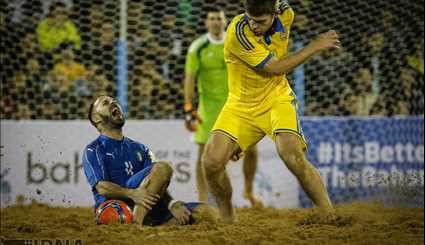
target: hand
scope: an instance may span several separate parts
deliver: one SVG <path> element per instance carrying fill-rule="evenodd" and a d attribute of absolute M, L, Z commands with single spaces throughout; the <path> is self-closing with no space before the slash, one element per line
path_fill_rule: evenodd
<path fill-rule="evenodd" d="M 328 31 L 328 32 L 320 34 L 312 41 L 311 41 L 309 45 L 318 51 L 323 51 L 328 49 L 335 48 L 339 49 L 341 48 L 338 34 L 333 30 Z"/>
<path fill-rule="evenodd" d="M 237 161 L 244 156 L 244 152 L 241 151 L 241 149 L 237 150 L 239 151 L 234 152 L 230 159 L 230 160 L 235 161 Z"/>
<path fill-rule="evenodd" d="M 231 158 L 232 161 L 237 161 L 241 158 L 242 158 L 244 154 L 242 153 L 244 152 L 239 152 L 235 153 L 232 157 L 231 155 Z"/>
<path fill-rule="evenodd" d="M 157 203 L 160 198 L 160 195 L 156 194 L 149 193 L 146 189 L 145 187 L 141 186 L 140 187 L 136 189 L 132 189 L 132 193 L 130 197 L 137 205 L 141 205 L 146 208 L 146 209 L 151 210 L 153 206 Z"/>
<path fill-rule="evenodd" d="M 178 201 L 171 206 L 170 211 L 180 225 L 185 225 L 189 223 L 190 219 L 191 212 L 185 207 L 183 202 L 182 201 Z"/>
<path fill-rule="evenodd" d="M 195 132 L 197 129 L 197 127 L 198 123 L 202 123 L 202 119 L 198 116 L 196 111 L 193 107 L 191 103 L 185 103 L 184 107 L 185 117 L 185 128 L 191 132 Z"/>
<path fill-rule="evenodd" d="M 287 0 L 280 0 L 276 1 L 276 14 L 280 15 L 281 14 L 288 8 L 290 7 Z"/>

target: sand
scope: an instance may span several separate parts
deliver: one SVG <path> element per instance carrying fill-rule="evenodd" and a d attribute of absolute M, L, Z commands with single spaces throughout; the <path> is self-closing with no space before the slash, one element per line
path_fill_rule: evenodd
<path fill-rule="evenodd" d="M 245 244 L 251 245 L 283 244 L 424 244 L 424 209 L 420 208 L 385 207 L 376 203 L 358 203 L 348 204 L 335 206 L 340 218 L 337 222 L 323 224 L 316 220 L 316 213 L 311 209 L 285 209 L 265 208 L 261 209 L 243 208 L 236 210 L 238 219 L 237 223 L 230 225 L 205 221 L 195 225 L 185 226 L 176 225 L 141 228 L 135 225 L 95 225 L 91 208 L 58 208 L 36 203 L 26 206 L 13 206 L 1 210 L 0 236 L 4 239 L 26 239 L 39 240 L 46 239 L 69 240 L 71 245 L 79 238 L 83 244 L 165 244 L 221 245 L 228 244 L 236 245 Z"/>

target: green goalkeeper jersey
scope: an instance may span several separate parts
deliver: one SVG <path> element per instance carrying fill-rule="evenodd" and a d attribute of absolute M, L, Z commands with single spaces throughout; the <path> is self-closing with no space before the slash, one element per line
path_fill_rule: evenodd
<path fill-rule="evenodd" d="M 195 143 L 205 144 L 208 138 L 210 132 L 228 96 L 227 71 L 226 65 L 224 59 L 224 40 L 220 41 L 216 41 L 211 38 L 209 34 L 205 34 L 193 42 L 190 47 L 186 59 L 185 71 L 196 75 L 199 99 L 198 102 L 198 114 L 202 120 L 194 136 Z"/>
<path fill-rule="evenodd" d="M 224 58 L 224 41 L 216 41 L 211 38 L 209 34 L 205 34 L 194 41 L 190 47 L 186 59 L 185 71 L 196 75 L 198 90 L 198 94 L 201 98 L 204 97 L 209 99 L 226 100 L 228 92 L 227 77 L 227 70 Z"/>

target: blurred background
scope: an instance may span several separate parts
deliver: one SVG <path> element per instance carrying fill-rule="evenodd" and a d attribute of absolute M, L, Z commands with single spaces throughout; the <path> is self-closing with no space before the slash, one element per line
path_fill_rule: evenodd
<path fill-rule="evenodd" d="M 203 22 L 206 7 L 213 5 L 222 7 L 229 20 L 236 15 L 243 12 L 241 1 L 225 1 L 169 0 L 165 1 L 135 0 L 125 1 L 127 10 L 121 15 L 121 1 L 105 0 L 84 1 L 80 0 L 58 1 L 18 0 L 3 2 L 1 6 L 2 84 L 1 119 L 85 119 L 88 103 L 99 94 L 117 95 L 128 112 L 129 119 L 165 119 L 182 118 L 184 61 L 188 47 L 193 40 L 206 31 Z M 291 37 L 293 50 L 300 48 L 318 33 L 334 28 L 341 36 L 343 49 L 339 51 L 329 51 L 313 58 L 302 67 L 292 74 L 291 81 L 297 93 L 303 115 L 311 116 L 381 115 L 386 116 L 423 114 L 423 65 L 424 29 L 423 1 L 392 1 L 380 0 L 371 2 L 364 0 L 332 1 L 295 0 L 290 2 L 296 13 Z M 49 31 L 50 25 L 62 26 L 60 34 Z"/>

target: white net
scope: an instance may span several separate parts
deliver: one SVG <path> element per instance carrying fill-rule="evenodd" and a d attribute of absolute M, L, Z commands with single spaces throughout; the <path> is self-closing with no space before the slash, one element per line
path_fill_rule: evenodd
<path fill-rule="evenodd" d="M 300 73 L 294 74 L 293 82 L 306 115 L 370 115 L 423 114 L 423 1 L 319 1 L 302 0 L 290 2 L 296 13 L 292 36 L 293 50 L 304 45 L 316 34 L 331 29 L 337 30 L 342 37 L 343 50 L 327 52 L 310 60 Z M 84 118 L 88 101 L 98 94 L 117 95 L 117 46 L 120 24 L 120 1 L 89 1 L 79 0 L 59 2 L 47 1 L 21 1 L 3 2 L 1 7 L 2 51 L 2 119 L 69 119 Z M 128 73 L 128 117 L 136 119 L 181 118 L 182 88 L 185 55 L 188 47 L 195 38 L 206 31 L 203 24 L 204 10 L 210 6 L 218 6 L 224 9 L 229 19 L 243 11 L 241 1 L 143 1 L 128 1 L 127 21 Z"/>

